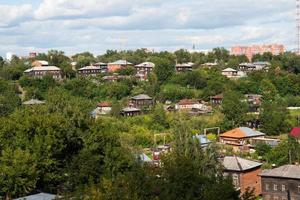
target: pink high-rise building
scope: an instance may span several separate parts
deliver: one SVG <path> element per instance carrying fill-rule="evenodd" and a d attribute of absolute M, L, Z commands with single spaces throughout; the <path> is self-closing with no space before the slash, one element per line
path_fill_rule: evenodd
<path fill-rule="evenodd" d="M 274 55 L 280 55 L 278 54 L 284 53 L 285 49 L 284 45 L 278 44 L 273 44 L 269 45 L 261 45 L 243 46 L 235 46 L 231 48 L 231 54 L 234 55 L 238 56 L 239 55 L 246 55 L 249 60 L 251 61 L 254 55 L 257 54 L 262 54 L 268 52 L 272 53 Z"/>

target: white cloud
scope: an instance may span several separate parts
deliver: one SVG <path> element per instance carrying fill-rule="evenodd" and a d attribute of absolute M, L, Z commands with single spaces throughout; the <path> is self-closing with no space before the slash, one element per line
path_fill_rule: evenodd
<path fill-rule="evenodd" d="M 118 49 L 123 48 L 120 41 L 126 38 L 126 47 L 131 49 L 145 47 L 161 50 L 163 49 L 172 50 L 179 48 L 191 48 L 194 43 L 198 48 L 205 49 L 221 46 L 229 47 L 234 44 L 271 43 L 283 43 L 292 48 L 295 36 L 293 32 L 295 28 L 294 21 L 294 2 L 289 0 L 184 0 L 62 0 L 43 0 L 38 4 L 30 4 L 0 5 L 0 43 L 5 46 L 0 49 L 2 55 L 5 48 L 12 52 L 14 47 L 17 52 L 26 52 L 33 49 L 40 51 L 45 51 L 52 48 L 61 49 L 71 53 L 88 50 L 97 53 L 110 49 Z"/>
<path fill-rule="evenodd" d="M 29 4 L 26 4 L 18 6 L 14 5 L 0 5 L 0 27 L 6 26 L 10 26 L 25 20 L 31 16 L 32 8 L 33 7 Z"/>

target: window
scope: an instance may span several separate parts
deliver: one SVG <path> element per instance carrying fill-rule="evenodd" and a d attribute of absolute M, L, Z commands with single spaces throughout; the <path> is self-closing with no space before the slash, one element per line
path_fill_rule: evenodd
<path fill-rule="evenodd" d="M 236 188 L 240 187 L 239 186 L 239 179 L 237 174 L 233 174 L 232 176 L 233 180 L 233 183 Z"/>
<path fill-rule="evenodd" d="M 276 190 L 277 192 L 278 187 L 277 184 L 274 184 L 273 188 L 275 192 Z M 275 197 L 274 198 L 275 200 Z"/>
<path fill-rule="evenodd" d="M 283 192 L 286 191 L 286 187 L 283 183 L 281 190 L 282 189 Z"/>
<path fill-rule="evenodd" d="M 270 184 L 266 183 L 265 188 L 266 191 L 270 190 L 269 189 L 269 185 Z"/>

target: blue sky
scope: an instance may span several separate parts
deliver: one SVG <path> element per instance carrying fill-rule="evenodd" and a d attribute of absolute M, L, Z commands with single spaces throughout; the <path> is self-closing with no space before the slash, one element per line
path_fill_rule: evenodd
<path fill-rule="evenodd" d="M 51 49 L 63 50 L 69 55 L 79 52 L 88 51 L 98 55 L 109 49 L 128 49 L 147 48 L 157 50 L 168 50 L 172 51 L 181 48 L 191 49 L 194 44 L 198 50 L 204 50 L 219 46 L 229 47 L 238 44 L 282 43 L 289 49 L 295 48 L 294 44 L 296 40 L 295 26 L 295 0 L 289 0 L 12 0 L 0 0 L 0 55 L 5 55 L 6 52 L 12 52 L 19 55 L 27 55 L 30 51 L 45 52 Z"/>

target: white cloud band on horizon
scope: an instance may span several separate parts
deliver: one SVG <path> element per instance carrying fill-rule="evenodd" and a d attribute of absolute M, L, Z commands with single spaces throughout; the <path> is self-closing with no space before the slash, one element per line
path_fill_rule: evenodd
<path fill-rule="evenodd" d="M 30 4 L 0 5 L 0 11 L 2 18 L 0 22 L 0 43 L 7 46 L 7 50 L 0 48 L 0 54 L 10 51 L 25 54 L 30 50 L 44 51 L 55 48 L 71 53 L 85 51 L 91 51 L 95 53 L 101 53 L 108 49 L 120 49 L 121 43 L 121 38 L 127 38 L 126 47 L 132 49 L 145 47 L 154 48 L 158 50 L 172 50 L 176 48 L 190 48 L 194 44 L 203 50 L 217 46 L 228 47 L 235 44 L 266 43 L 282 43 L 292 49 L 295 35 L 291 34 L 295 29 L 293 14 L 295 9 L 293 2 L 286 0 L 229 0 L 225 1 L 219 0 L 189 0 L 185 1 L 175 0 L 70 0 L 44 0 L 36 5 Z"/>

